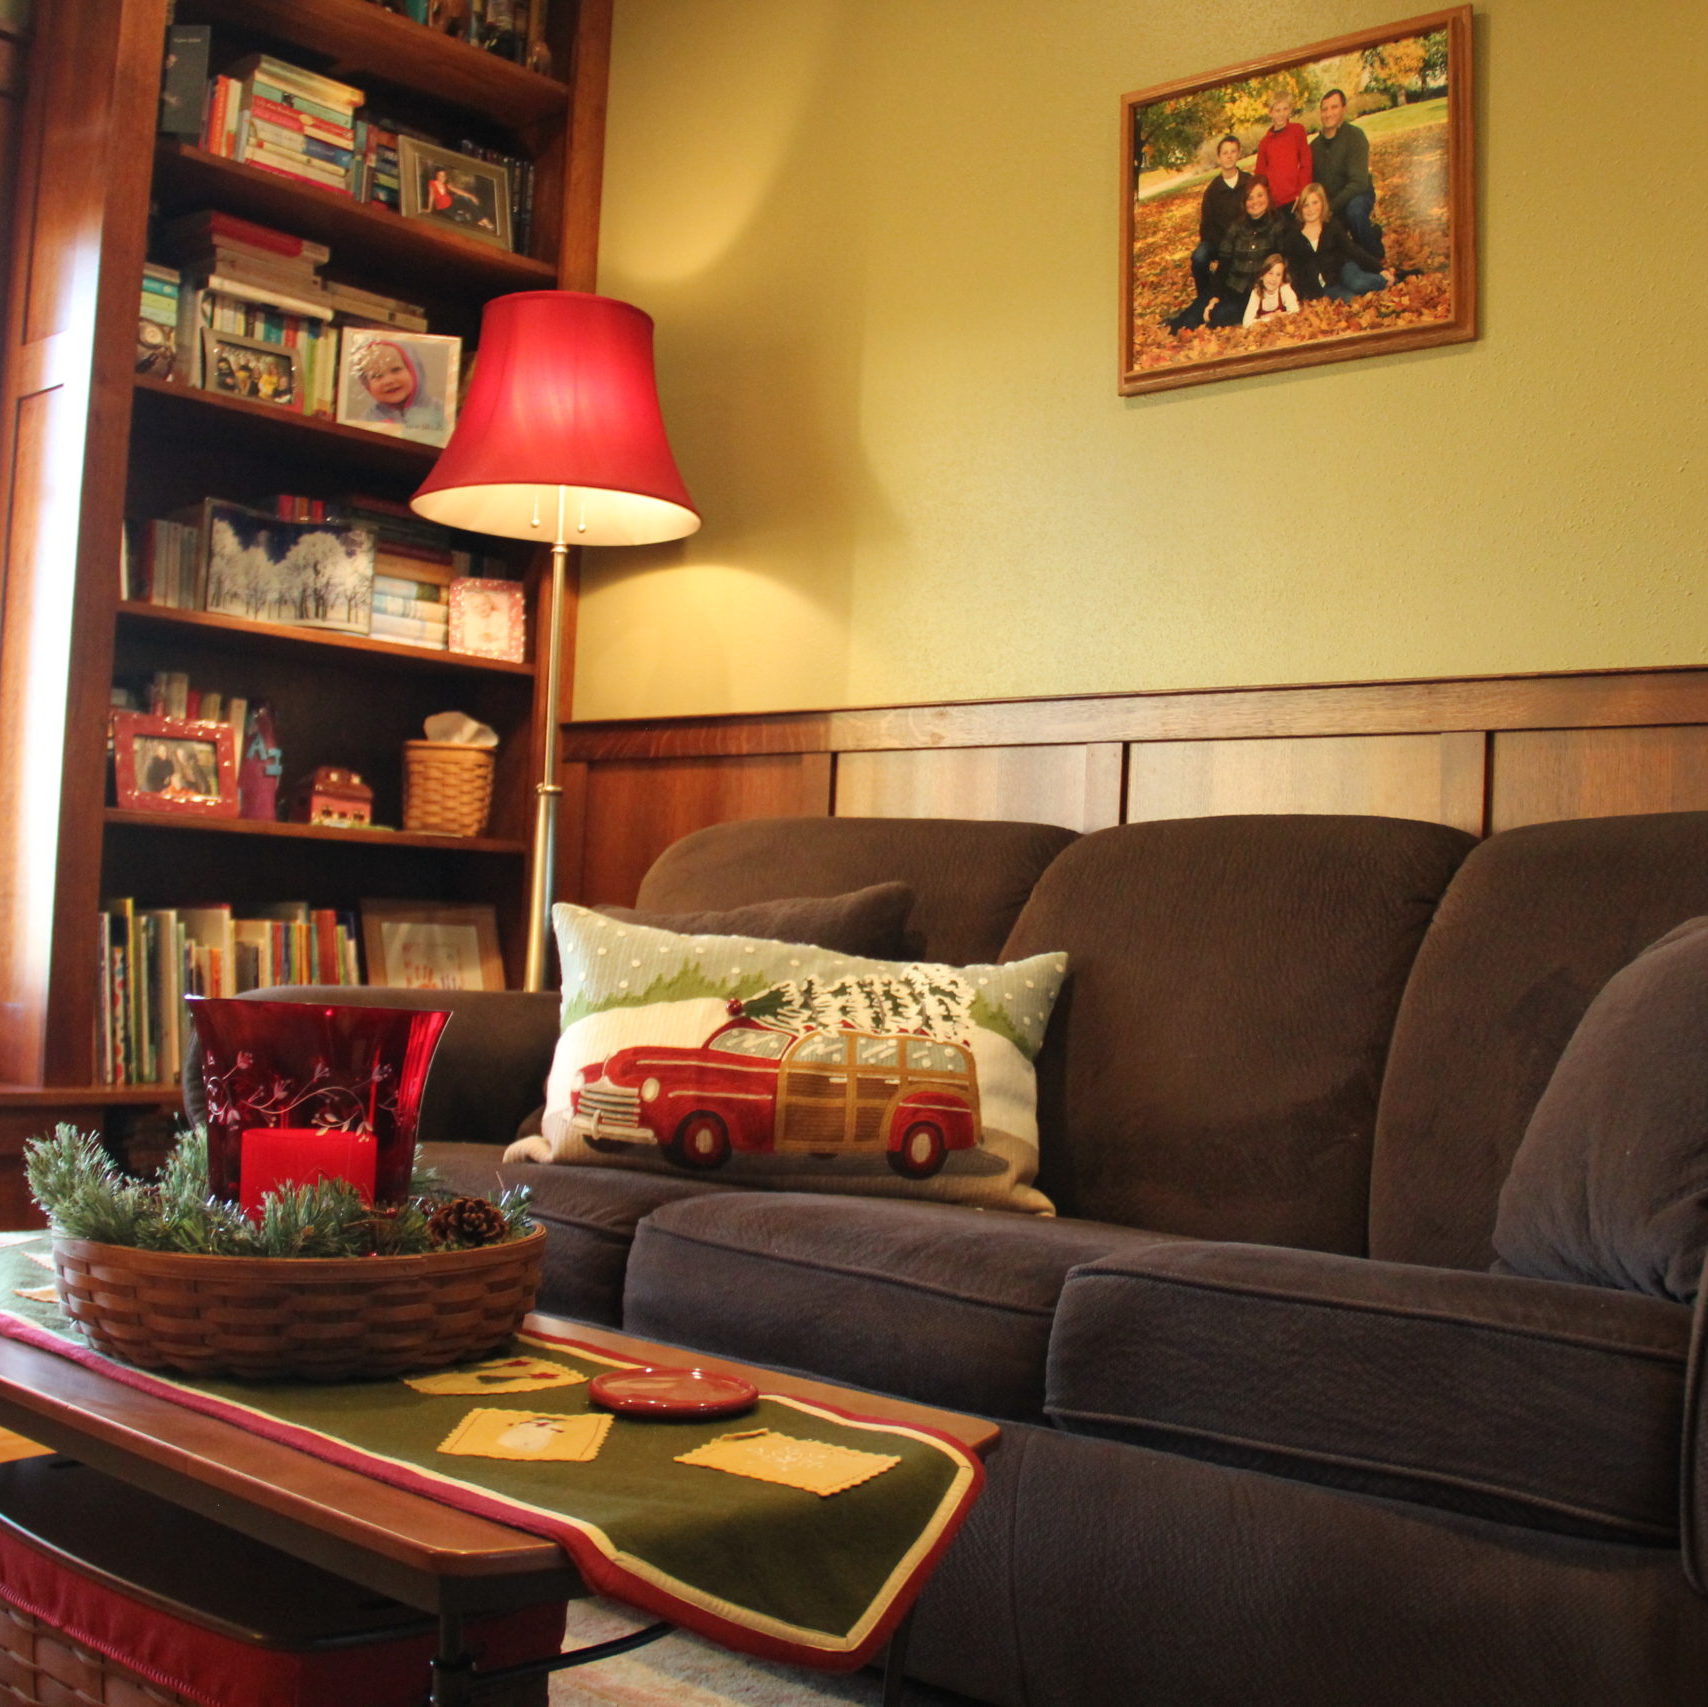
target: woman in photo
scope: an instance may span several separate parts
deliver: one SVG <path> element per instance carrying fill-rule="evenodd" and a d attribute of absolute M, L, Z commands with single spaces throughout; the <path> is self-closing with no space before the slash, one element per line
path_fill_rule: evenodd
<path fill-rule="evenodd" d="M 1308 300 L 1328 297 L 1345 303 L 1362 294 L 1383 289 L 1395 279 L 1394 270 L 1383 268 L 1382 260 L 1360 246 L 1342 221 L 1330 212 L 1329 196 L 1321 183 L 1311 182 L 1300 192 L 1295 205 L 1296 228 L 1288 232 L 1283 247 L 1291 277 L 1301 299 Z"/>
<path fill-rule="evenodd" d="M 433 396 L 417 357 L 405 345 L 385 338 L 364 343 L 350 358 L 358 383 L 349 387 L 349 419 L 357 423 L 435 431 L 442 431 L 445 424 L 443 400 Z"/>
<path fill-rule="evenodd" d="M 1267 182 L 1255 177 L 1245 193 L 1244 214 L 1233 222 L 1223 236 L 1211 298 L 1204 304 L 1202 323 L 1215 327 L 1239 326 L 1244 322 L 1247 300 L 1272 255 L 1281 251 L 1287 228 L 1286 218 L 1274 209 Z"/>

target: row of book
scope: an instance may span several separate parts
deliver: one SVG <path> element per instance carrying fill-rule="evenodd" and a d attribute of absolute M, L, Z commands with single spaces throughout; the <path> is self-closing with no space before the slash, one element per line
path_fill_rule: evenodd
<path fill-rule="evenodd" d="M 465 37 L 472 45 L 549 74 L 549 57 L 542 58 L 548 12 L 546 0 L 467 0 L 462 28 Z M 372 0 L 425 25 L 433 21 L 433 0 Z"/>
<path fill-rule="evenodd" d="M 236 909 L 230 904 L 145 910 L 128 897 L 105 902 L 99 943 L 97 1057 L 100 1082 L 110 1084 L 159 1084 L 181 1076 L 185 1041 L 185 995 L 225 996 L 280 984 L 361 984 L 355 915 L 295 902 Z"/>

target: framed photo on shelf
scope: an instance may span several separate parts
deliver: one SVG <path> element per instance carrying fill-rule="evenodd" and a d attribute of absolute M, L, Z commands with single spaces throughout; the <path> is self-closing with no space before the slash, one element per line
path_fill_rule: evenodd
<path fill-rule="evenodd" d="M 451 652 L 515 662 L 525 661 L 526 627 L 523 586 L 517 582 L 491 578 L 459 577 L 450 583 L 448 634 L 448 648 Z"/>
<path fill-rule="evenodd" d="M 302 393 L 299 357 L 296 349 L 204 328 L 201 335 L 203 342 L 203 388 L 224 395 L 300 411 Z"/>
<path fill-rule="evenodd" d="M 491 905 L 380 900 L 365 900 L 360 904 L 368 984 L 394 988 L 459 990 L 502 990 L 505 986 L 495 910 Z"/>
<path fill-rule="evenodd" d="M 1476 242 L 1472 119 L 1471 6 L 1465 5 L 1125 95 L 1122 106 L 1120 394 L 1130 394 L 1472 339 L 1476 336 Z"/>
<path fill-rule="evenodd" d="M 121 710 L 111 714 L 116 798 L 121 809 L 235 818 L 240 814 L 237 778 L 236 732 L 231 725 Z"/>
<path fill-rule="evenodd" d="M 205 566 L 205 609 L 262 623 L 319 628 L 365 636 L 370 627 L 376 537 L 370 530 L 324 522 L 292 522 L 222 500 L 204 500 L 201 527 Z"/>
<path fill-rule="evenodd" d="M 423 219 L 454 233 L 506 249 L 513 247 L 510 217 L 511 191 L 508 169 L 500 164 L 484 161 L 405 135 L 398 138 L 401 213 L 406 217 Z"/>
<path fill-rule="evenodd" d="M 457 416 L 461 340 L 457 337 L 365 327 L 346 327 L 342 330 L 336 414 L 337 423 L 442 447 L 448 442 Z"/>

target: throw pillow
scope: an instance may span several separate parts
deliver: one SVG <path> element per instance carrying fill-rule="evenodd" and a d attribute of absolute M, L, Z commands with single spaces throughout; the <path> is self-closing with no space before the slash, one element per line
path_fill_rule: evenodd
<path fill-rule="evenodd" d="M 910 885 L 888 881 L 836 896 L 787 898 L 712 911 L 670 913 L 602 905 L 594 910 L 610 918 L 684 933 L 756 936 L 809 944 L 854 955 L 888 957 L 901 953 L 906 925 L 915 897 Z M 531 1112 L 516 1129 L 518 1139 L 539 1135 L 546 1108 L 542 1105 Z"/>
<path fill-rule="evenodd" d="M 680 934 L 561 904 L 553 910 L 564 980 L 563 1031 L 553 1060 L 541 1138 L 517 1140 L 506 1157 L 687 1172 L 758 1187 L 920 1197 L 1049 1214 L 1050 1202 L 1032 1187 L 1037 1161 L 1034 1060 L 1065 974 L 1066 956 L 1047 953 L 1014 963 L 963 967 L 889 961 L 744 936 Z"/>
<path fill-rule="evenodd" d="M 791 898 L 753 903 L 724 910 L 671 913 L 603 905 L 595 910 L 618 920 L 696 935 L 714 934 L 758 937 L 809 944 L 844 953 L 879 958 L 891 958 L 902 952 L 905 926 L 915 898 L 912 889 L 905 883 L 888 881 L 836 896 Z"/>
<path fill-rule="evenodd" d="M 1691 1304 L 1697 1295 L 1708 1244 L 1708 918 L 1696 918 L 1672 930 L 1611 978 L 1587 1009 L 1538 1102 L 1500 1196 L 1494 1243 L 1504 1272 L 1635 1290 Z"/>

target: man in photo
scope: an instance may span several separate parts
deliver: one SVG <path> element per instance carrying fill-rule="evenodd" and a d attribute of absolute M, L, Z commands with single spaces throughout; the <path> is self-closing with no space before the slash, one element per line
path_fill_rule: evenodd
<path fill-rule="evenodd" d="M 1241 146 L 1236 136 L 1229 134 L 1222 137 L 1216 148 L 1218 172 L 1205 188 L 1201 201 L 1199 241 L 1191 256 L 1190 265 L 1197 298 L 1203 300 L 1210 295 L 1215 264 L 1227 229 L 1243 212 L 1246 192 L 1252 181 L 1252 174 L 1238 168 Z"/>
<path fill-rule="evenodd" d="M 1345 119 L 1347 103 L 1344 92 L 1337 88 L 1325 92 L 1319 104 L 1320 131 L 1311 141 L 1312 178 L 1328 192 L 1331 212 L 1342 220 L 1355 241 L 1379 261 L 1385 257 L 1382 228 L 1374 219 L 1375 190 L 1370 172 L 1368 139 L 1361 127 Z"/>

